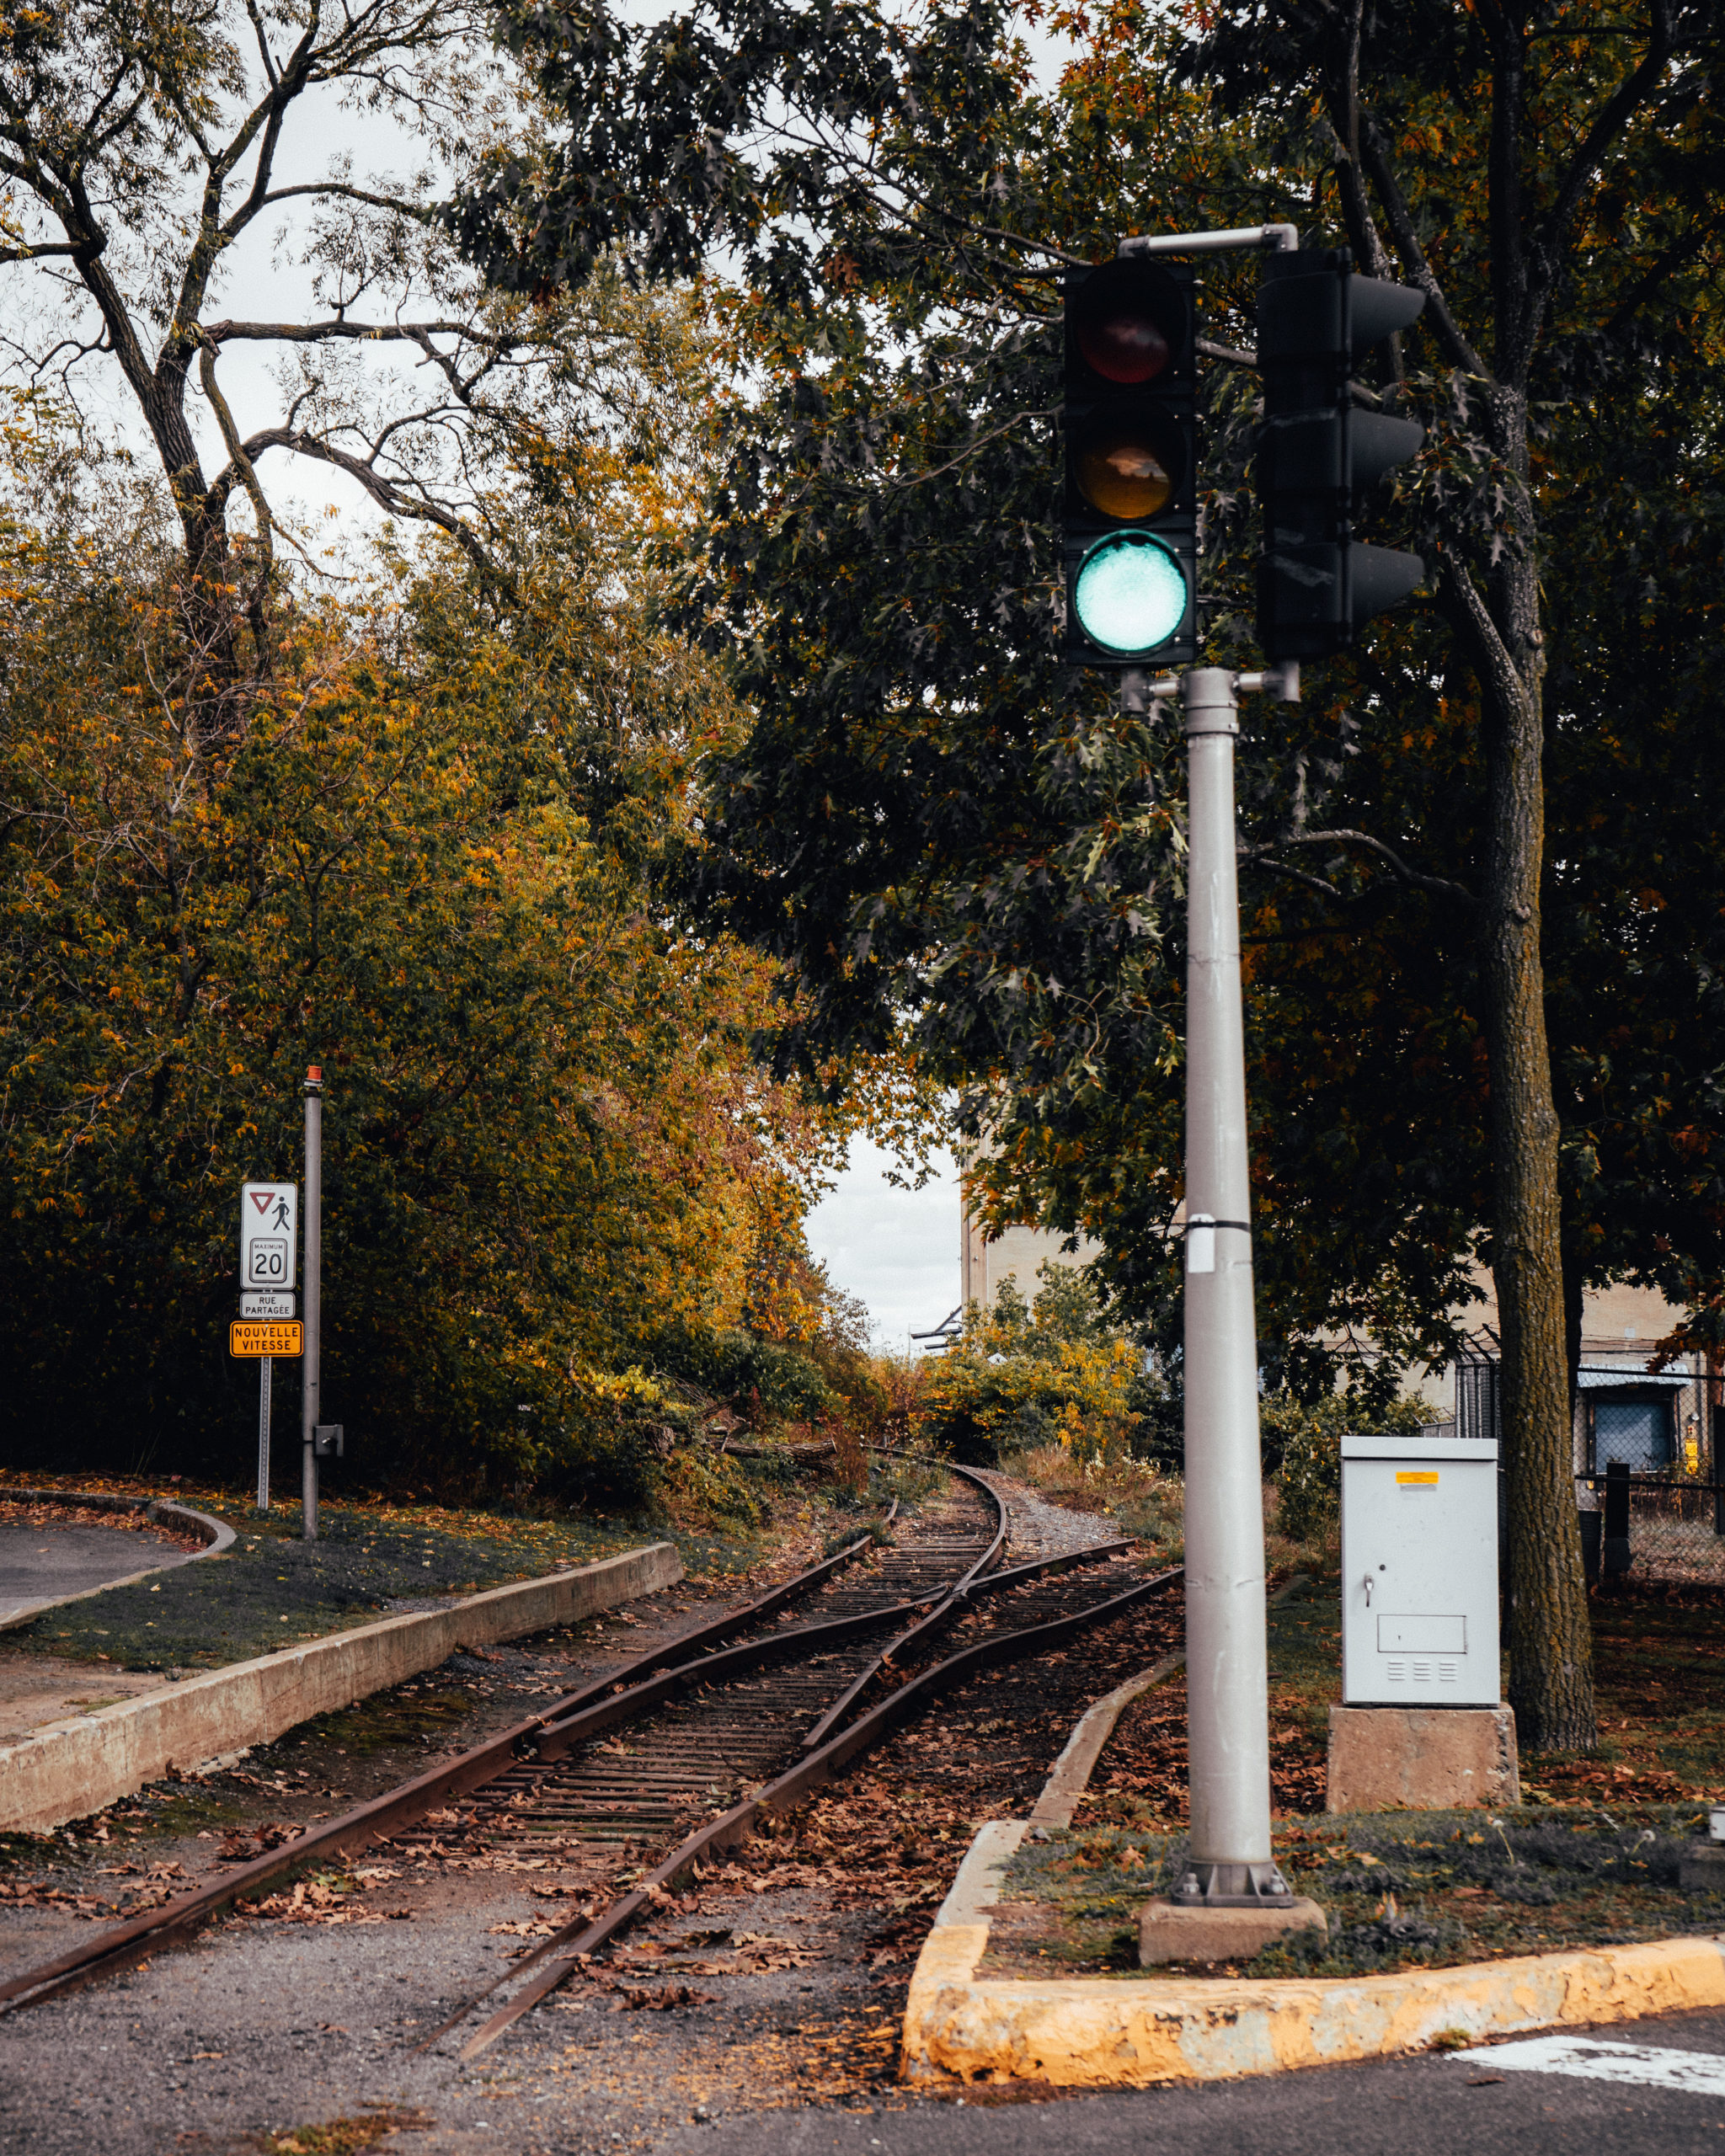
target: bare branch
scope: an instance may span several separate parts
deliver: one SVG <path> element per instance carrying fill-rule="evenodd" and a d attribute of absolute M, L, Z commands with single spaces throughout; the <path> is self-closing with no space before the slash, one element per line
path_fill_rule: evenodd
<path fill-rule="evenodd" d="M 1267 857 L 1258 864 L 1271 872 L 1316 890 L 1344 905 L 1357 902 L 1357 894 L 1352 898 L 1326 880 Z M 1242 942 L 1269 940 L 1242 938 Z"/>
<path fill-rule="evenodd" d="M 217 347 L 206 335 L 200 342 L 199 350 L 201 386 L 217 423 L 232 462 L 253 504 L 263 559 L 261 575 L 265 579 L 273 563 L 272 534 L 275 523 L 250 461 L 243 447 L 229 407 L 217 384 L 215 369 Z"/>
<path fill-rule="evenodd" d="M 437 211 L 434 206 L 414 205 L 398 197 L 379 195 L 347 183 L 328 180 L 273 189 L 246 202 L 223 228 L 230 237 L 237 235 L 258 211 L 298 195 L 348 200 L 396 214 L 429 230 L 435 226 Z"/>
<path fill-rule="evenodd" d="M 1466 568 L 1452 551 L 1446 547 L 1438 556 L 1438 581 L 1440 598 L 1485 691 L 1507 712 L 1522 703 L 1529 692 L 1485 604 Z"/>
<path fill-rule="evenodd" d="M 1392 848 L 1370 834 L 1347 826 L 1327 830 L 1288 834 L 1263 846 L 1240 850 L 1238 858 L 1244 864 L 1266 862 L 1274 867 L 1274 854 L 1286 847 L 1324 845 L 1343 845 L 1363 847 L 1386 862 L 1399 879 L 1412 886 L 1457 899 L 1470 907 L 1477 903 L 1473 894 L 1463 886 L 1449 879 L 1428 876 L 1412 868 Z"/>
<path fill-rule="evenodd" d="M 337 317 L 310 323 L 223 321 L 200 326 L 200 334 L 219 345 L 230 341 L 275 341 L 313 344 L 332 341 L 369 342 L 419 341 L 433 335 L 462 336 L 481 346 L 510 345 L 526 341 L 489 335 L 468 321 L 441 318 L 422 323 L 355 323 Z"/>
<path fill-rule="evenodd" d="M 1541 315 L 1553 281 L 1563 237 L 1576 213 L 1583 191 L 1614 141 L 1664 73 L 1672 50 L 1668 0 L 1650 0 L 1651 30 L 1648 52 L 1599 111 L 1562 178 L 1536 243 L 1541 267 L 1536 291 L 1530 286 L 1526 303 L 1530 323 Z"/>
<path fill-rule="evenodd" d="M 515 580 L 489 555 L 469 525 L 451 510 L 398 486 L 370 461 L 342 450 L 319 435 L 284 427 L 262 430 L 248 438 L 245 448 L 254 459 L 270 448 L 280 447 L 328 463 L 355 478 L 375 502 L 388 514 L 435 526 L 454 539 L 489 579 L 510 590 Z"/>
<path fill-rule="evenodd" d="M 278 86 L 280 78 L 271 53 L 265 29 L 258 8 L 255 0 L 246 0 L 247 12 L 253 24 L 266 79 L 272 89 Z"/>

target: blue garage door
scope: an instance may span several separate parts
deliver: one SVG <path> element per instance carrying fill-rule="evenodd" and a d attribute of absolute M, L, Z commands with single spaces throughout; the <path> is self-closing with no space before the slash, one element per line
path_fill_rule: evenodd
<path fill-rule="evenodd" d="M 1670 1412 L 1666 1401 L 1599 1401 L 1594 1402 L 1594 1470 L 1602 1470 L 1613 1462 L 1624 1462 L 1633 1473 L 1650 1472 L 1668 1466 L 1672 1457 Z"/>

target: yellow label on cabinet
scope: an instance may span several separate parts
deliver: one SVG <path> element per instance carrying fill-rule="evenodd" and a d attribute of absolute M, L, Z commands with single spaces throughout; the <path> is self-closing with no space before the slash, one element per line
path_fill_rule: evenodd
<path fill-rule="evenodd" d="M 1398 1485 L 1429 1486 L 1439 1484 L 1439 1477 L 1438 1471 L 1397 1471 L 1396 1478 Z"/>

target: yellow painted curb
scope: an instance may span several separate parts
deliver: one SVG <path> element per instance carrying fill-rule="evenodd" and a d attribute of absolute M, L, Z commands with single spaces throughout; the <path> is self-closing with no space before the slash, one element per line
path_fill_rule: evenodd
<path fill-rule="evenodd" d="M 1029 2079 L 1071 2088 L 1134 2087 L 1171 2081 L 1217 2079 L 1418 2052 L 1449 2031 L 1471 2039 L 1563 2025 L 1609 2024 L 1674 2010 L 1725 2005 L 1725 1937 L 1684 1938 L 1354 1979 L 979 1979 L 1000 1870 L 1022 1840 L 1028 1822 L 991 1822 L 980 1828 L 917 1961 L 905 2008 L 900 2070 L 905 2079 L 1001 2083 Z"/>

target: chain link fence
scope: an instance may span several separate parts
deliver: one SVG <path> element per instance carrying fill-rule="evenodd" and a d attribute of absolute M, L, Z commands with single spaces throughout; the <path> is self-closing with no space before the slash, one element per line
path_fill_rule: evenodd
<path fill-rule="evenodd" d="M 1725 1586 L 1725 1485 L 1689 1477 L 1631 1475 L 1627 1479 L 1627 1534 L 1630 1577 L 1673 1582 Z M 1590 1576 L 1599 1572 L 1606 1532 L 1606 1476 L 1599 1474 L 1577 1477 L 1578 1499 Z M 1605 1570 L 1614 1569 L 1606 1556 Z"/>
<path fill-rule="evenodd" d="M 1610 1467 L 1626 1471 L 1628 1571 L 1631 1577 L 1685 1584 L 1725 1585 L 1725 1377 L 1704 1369 L 1699 1357 L 1681 1358 L 1676 1367 L 1650 1372 L 1646 1349 L 1585 1342 L 1577 1386 L 1574 1436 L 1577 1499 L 1590 1577 L 1621 1570 L 1622 1551 L 1607 1552 L 1606 1489 Z M 1455 1417 L 1429 1433 L 1501 1443 L 1498 1360 L 1493 1345 L 1466 1347 L 1455 1367 Z M 1500 1476 L 1500 1539 L 1503 1513 Z"/>
<path fill-rule="evenodd" d="M 1626 1487 L 1629 1576 L 1680 1584 L 1725 1585 L 1725 1488 L 1715 1441 L 1722 1387 L 1720 1378 L 1693 1365 L 1651 1373 L 1626 1354 L 1610 1358 L 1584 1353 L 1578 1384 L 1576 1422 L 1577 1495 L 1590 1572 L 1617 1570 L 1623 1553 L 1606 1548 L 1615 1527 L 1607 1516 L 1609 1470 L 1615 1466 Z"/>

